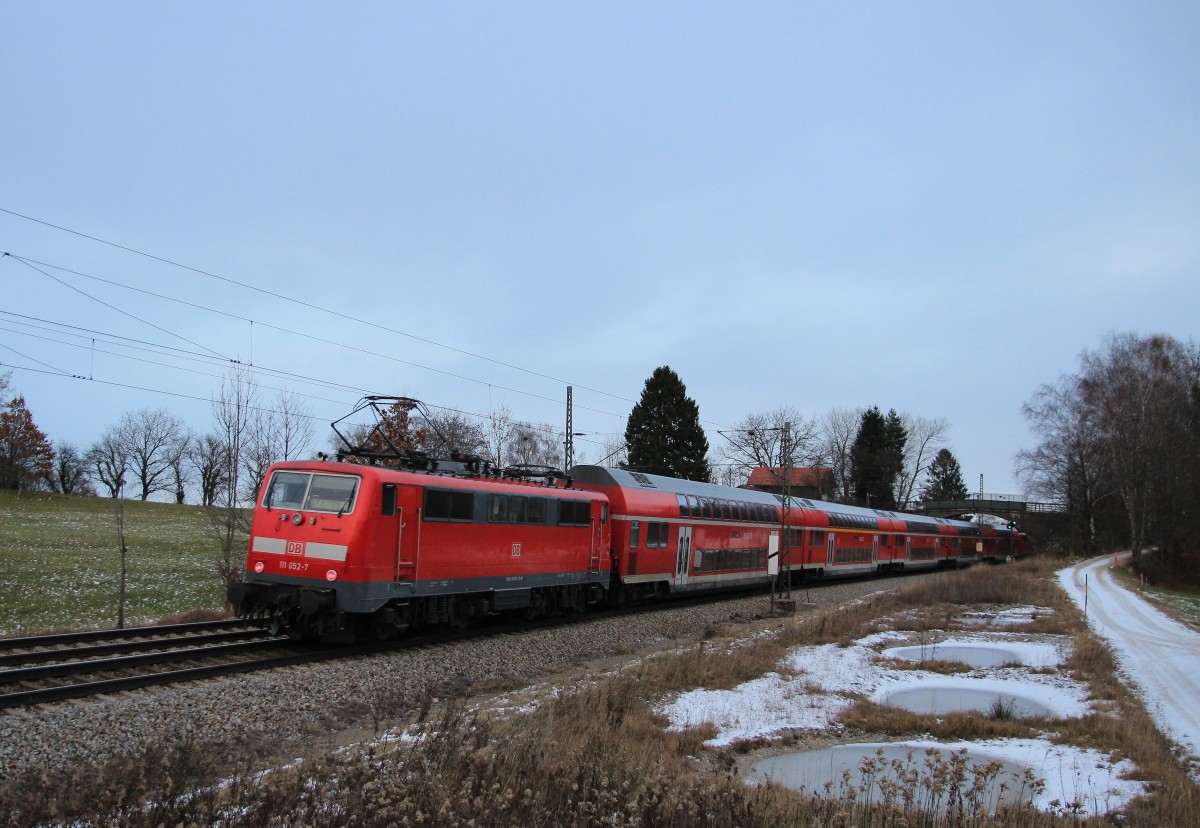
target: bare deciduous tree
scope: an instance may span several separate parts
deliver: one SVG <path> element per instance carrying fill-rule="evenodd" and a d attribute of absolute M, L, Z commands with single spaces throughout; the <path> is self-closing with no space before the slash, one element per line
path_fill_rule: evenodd
<path fill-rule="evenodd" d="M 563 461 L 563 446 L 560 433 L 543 426 L 539 427 L 528 423 L 515 423 L 505 449 L 505 455 L 509 465 L 547 466 L 553 468 L 560 468 Z"/>
<path fill-rule="evenodd" d="M 819 424 L 821 462 L 831 468 L 837 490 L 835 500 L 846 503 L 852 502 L 853 496 L 851 452 L 862 419 L 863 409 L 849 409 L 835 408 L 826 413 Z"/>
<path fill-rule="evenodd" d="M 206 510 L 209 520 L 209 534 L 218 544 L 215 572 L 226 587 L 241 579 L 245 544 L 249 534 L 249 517 L 239 508 L 242 476 L 243 455 L 258 401 L 258 388 L 250 371 L 236 367 L 223 380 L 218 398 L 212 402 L 213 426 L 213 438 L 224 450 L 222 475 L 224 482 L 212 507 Z"/>
<path fill-rule="evenodd" d="M 896 501 L 901 507 L 912 502 L 916 485 L 922 473 L 927 470 L 939 448 L 945 444 L 950 425 L 949 421 L 944 418 L 931 418 L 901 414 L 901 419 L 907 435 L 900 472 L 897 479 Z"/>
<path fill-rule="evenodd" d="M 227 447 L 216 434 L 210 433 L 194 438 L 191 442 L 187 456 L 189 465 L 195 474 L 198 485 L 201 505 L 212 508 L 226 483 L 227 468 L 226 459 Z"/>
<path fill-rule="evenodd" d="M 85 458 L 72 443 L 61 442 L 55 445 L 55 458 L 53 471 L 49 482 L 53 491 L 67 495 L 91 495 L 95 493 L 88 479 L 88 470 Z"/>
<path fill-rule="evenodd" d="M 487 439 L 483 425 L 474 418 L 460 412 L 442 409 L 430 411 L 427 415 L 420 418 L 420 431 L 423 436 L 418 448 L 433 457 L 447 457 L 452 454 L 483 455 L 487 450 Z"/>
<path fill-rule="evenodd" d="M 1094 412 L 1086 403 L 1081 392 L 1078 376 L 1064 376 L 1055 384 L 1042 386 L 1023 407 L 1023 413 L 1040 442 L 1036 448 L 1018 452 L 1017 471 L 1029 494 L 1052 502 L 1065 504 L 1070 522 L 1071 544 L 1080 553 L 1091 556 L 1098 553 L 1096 516 L 1099 504 L 1113 493 L 1106 453 Z"/>
<path fill-rule="evenodd" d="M 88 469 L 89 476 L 110 498 L 119 498 L 122 494 L 131 464 L 130 452 L 126 442 L 122 439 L 120 426 L 113 426 L 108 429 L 88 451 L 84 459 Z"/>
<path fill-rule="evenodd" d="M 188 433 L 182 420 L 163 409 L 142 409 L 136 412 L 123 414 L 119 429 L 119 439 L 125 443 L 129 460 L 129 473 L 137 487 L 139 499 L 145 501 L 154 493 L 170 490 L 174 482 L 172 472 L 186 451 Z"/>
<path fill-rule="evenodd" d="M 507 462 L 506 451 L 508 446 L 511 442 L 516 429 L 510 408 L 501 402 L 488 415 L 487 420 L 484 426 L 486 442 L 486 452 L 489 460 L 496 466 L 504 466 Z"/>
<path fill-rule="evenodd" d="M 786 465 L 794 468 L 819 465 L 823 458 L 817 421 L 805 417 L 793 407 L 782 405 L 770 412 L 750 414 L 733 429 L 722 433 L 726 438 L 726 444 L 718 449 L 718 453 L 725 461 L 729 470 L 725 475 L 732 485 L 743 485 L 753 469 L 757 467 L 771 468 Z M 783 457 L 786 445 L 788 457 Z"/>
<path fill-rule="evenodd" d="M 1128 518 L 1131 546 L 1135 559 L 1149 543 L 1157 544 L 1164 555 L 1170 555 L 1182 540 L 1181 523 L 1195 506 L 1194 481 L 1190 481 L 1191 391 L 1200 374 L 1200 353 L 1168 336 L 1139 337 L 1125 334 L 1110 336 L 1101 351 L 1084 353 L 1079 386 L 1085 402 L 1095 413 L 1116 488 Z"/>
<path fill-rule="evenodd" d="M 310 450 L 314 434 L 313 420 L 308 409 L 295 393 L 285 390 L 279 392 L 272 407 L 253 406 L 246 437 L 242 445 L 243 499 L 253 500 L 262 486 L 268 467 L 275 462 L 297 459 Z"/>

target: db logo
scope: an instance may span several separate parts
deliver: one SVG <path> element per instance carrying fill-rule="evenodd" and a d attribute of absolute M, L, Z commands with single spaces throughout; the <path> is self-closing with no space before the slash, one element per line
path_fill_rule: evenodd
<path fill-rule="evenodd" d="M 512 543 L 512 557 L 519 557 L 521 554 L 521 543 Z"/>
<path fill-rule="evenodd" d="M 305 546 L 305 542 L 301 541 L 288 541 L 286 547 L 286 554 L 293 555 L 303 555 Z"/>

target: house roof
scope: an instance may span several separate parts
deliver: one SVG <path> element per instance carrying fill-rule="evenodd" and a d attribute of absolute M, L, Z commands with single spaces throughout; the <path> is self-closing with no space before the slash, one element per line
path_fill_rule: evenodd
<path fill-rule="evenodd" d="M 833 476 L 832 468 L 827 467 L 813 467 L 809 468 L 791 468 L 790 487 L 805 487 L 818 488 L 831 484 Z M 780 467 L 757 467 L 752 470 L 746 485 L 749 488 L 779 488 L 784 482 L 784 469 Z"/>

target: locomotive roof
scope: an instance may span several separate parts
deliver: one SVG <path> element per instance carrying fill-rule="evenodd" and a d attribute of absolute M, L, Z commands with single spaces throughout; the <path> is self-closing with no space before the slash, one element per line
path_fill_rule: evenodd
<path fill-rule="evenodd" d="M 783 496 L 755 490 L 680 479 L 602 466 L 581 465 L 573 467 L 568 474 L 576 481 L 585 485 L 612 486 L 668 493 L 720 498 L 775 505 L 783 503 Z M 971 534 L 980 534 L 981 525 L 969 522 L 887 510 L 877 510 L 855 505 L 828 502 L 791 496 L 791 508 L 804 509 L 876 519 L 880 518 L 904 521 L 910 530 L 935 533 L 940 525 L 952 526 Z M 1000 533 L 1009 531 L 1001 527 L 989 527 Z"/>

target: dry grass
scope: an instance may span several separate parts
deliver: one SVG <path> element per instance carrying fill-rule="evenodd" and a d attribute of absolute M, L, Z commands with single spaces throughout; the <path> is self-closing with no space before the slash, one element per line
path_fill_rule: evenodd
<path fill-rule="evenodd" d="M 1043 571 L 1026 565 L 952 573 L 847 607 L 795 619 L 770 636 L 758 632 L 725 639 L 717 632 L 687 650 L 645 660 L 617 675 L 583 679 L 562 693 L 547 693 L 534 713 L 512 717 L 467 710 L 461 702 L 435 705 L 431 694 L 394 696 L 370 688 L 346 712 L 377 730 L 398 717 L 412 723 L 403 740 L 332 752 L 327 734 L 314 734 L 314 748 L 303 762 L 256 774 L 262 757 L 252 748 L 187 744 L 158 749 L 66 776 L 32 774 L 0 788 L 0 825 L 69 824 L 132 826 L 170 825 L 331 826 L 451 825 L 490 826 L 766 826 L 787 825 L 850 828 L 1125 825 L 1137 828 L 1196 824 L 1197 790 L 1137 702 L 1115 681 L 1111 656 L 1082 627 L 1078 613 L 1049 587 Z M 789 646 L 849 640 L 886 626 L 917 602 L 931 621 L 976 599 L 995 605 L 1039 603 L 1056 609 L 1055 627 L 1076 634 L 1076 652 L 1068 667 L 1119 715 L 1096 714 L 1077 720 L 1032 723 L 981 714 L 952 714 L 935 719 L 859 701 L 843 719 L 852 730 L 891 737 L 922 735 L 948 740 L 1030 736 L 1051 729 L 1064 741 L 1131 758 L 1155 784 L 1152 794 L 1119 818 L 1104 820 L 1040 813 L 1023 806 L 992 815 L 980 806 L 980 791 L 996 774 L 986 766 L 972 768 L 960 757 L 934 762 L 918 757 L 897 768 L 899 783 L 874 781 L 889 801 L 869 805 L 862 790 L 843 786 L 815 799 L 771 786 L 748 786 L 731 773 L 736 753 L 761 746 L 754 740 L 721 752 L 704 747 L 711 727 L 668 733 L 654 706 L 671 693 L 699 686 L 726 688 L 774 669 Z"/>
<path fill-rule="evenodd" d="M 929 672 L 944 675 L 952 675 L 971 672 L 972 668 L 963 662 L 937 659 L 927 659 L 918 661 L 901 658 L 890 658 L 880 660 L 879 664 L 882 668 L 892 670 Z"/>
<path fill-rule="evenodd" d="M 984 713 L 958 712 L 943 714 L 935 717 L 913 713 L 900 708 L 859 700 L 839 718 L 840 723 L 853 731 L 875 734 L 886 734 L 890 737 L 930 737 L 941 740 L 976 740 L 1006 738 L 1035 738 L 1045 730 L 1025 720 L 997 718 Z"/>

